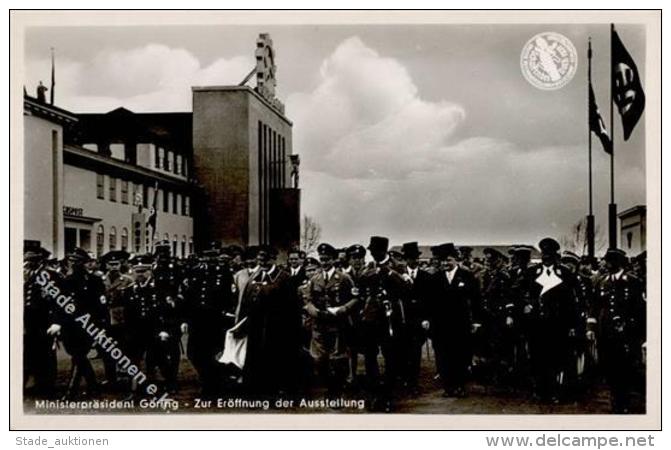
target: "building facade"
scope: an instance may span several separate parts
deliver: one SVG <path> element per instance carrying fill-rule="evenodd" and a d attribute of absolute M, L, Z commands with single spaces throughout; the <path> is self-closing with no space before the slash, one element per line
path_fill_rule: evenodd
<path fill-rule="evenodd" d="M 620 247 L 630 256 L 635 256 L 646 250 L 646 205 L 637 205 L 618 214 L 620 221 Z"/>
<path fill-rule="evenodd" d="M 47 103 L 43 95 L 35 97 L 24 95 L 24 239 L 38 241 L 56 256 L 61 257 L 75 247 L 81 247 L 98 256 L 112 250 L 124 250 L 136 254 L 150 252 L 157 241 L 169 241 L 174 256 L 185 257 L 200 249 L 209 248 L 212 242 L 247 245 L 270 244 L 285 252 L 300 242 L 300 191 L 298 187 L 298 157 L 292 153 L 292 123 L 284 114 L 284 107 L 275 96 L 275 77 L 274 52 L 269 35 L 259 35 L 256 51 L 257 64 L 240 86 L 193 87 L 193 112 L 136 113 L 123 108 L 100 114 L 76 114 Z M 256 88 L 244 84 L 256 74 Z"/>
<path fill-rule="evenodd" d="M 189 177 L 191 160 L 189 143 L 182 148 L 169 132 L 180 121 L 190 131 L 190 114 L 177 121 L 168 113 L 166 121 L 156 114 L 141 115 L 122 109 L 99 115 L 68 113 L 27 96 L 24 100 L 25 161 L 24 220 L 25 239 L 37 240 L 59 258 L 76 247 L 81 247 L 98 256 L 112 250 L 125 250 L 131 253 L 149 253 L 157 239 L 170 241 L 174 256 L 185 257 L 194 251 L 192 203 L 200 190 Z M 156 230 L 147 224 L 152 208 L 157 211 Z"/>

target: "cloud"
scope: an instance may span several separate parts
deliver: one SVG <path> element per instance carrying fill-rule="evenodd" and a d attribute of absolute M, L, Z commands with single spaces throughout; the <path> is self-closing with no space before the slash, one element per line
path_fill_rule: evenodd
<path fill-rule="evenodd" d="M 320 70 L 320 81 L 314 92 L 291 95 L 287 101 L 287 110 L 295 125 L 294 148 L 301 153 L 307 167 L 342 177 L 365 178 L 397 178 L 427 167 L 434 150 L 447 142 L 452 133 L 465 116 L 463 108 L 450 102 L 428 102 L 418 97 L 418 89 L 405 68 L 396 60 L 383 57 L 355 36 L 342 42 L 323 63 Z"/>
<path fill-rule="evenodd" d="M 302 162 L 303 212 L 316 218 L 323 228 L 323 237 L 337 245 L 366 241 L 370 235 L 385 234 L 396 243 L 413 240 L 431 243 L 450 241 L 461 243 L 491 243 L 534 242 L 546 235 L 559 236 L 585 214 L 586 149 L 579 145 L 527 146 L 506 140 L 488 137 L 486 127 L 480 131 L 481 135 L 455 140 L 455 131 L 469 120 L 465 108 L 447 100 L 425 101 L 405 67 L 398 61 L 379 54 L 355 36 L 342 42 L 322 64 L 318 83 L 312 92 L 293 94 L 287 101 L 289 115 L 294 119 L 294 151 L 300 153 Z M 607 173 L 604 161 L 599 158 L 594 169 L 602 174 Z"/>
<path fill-rule="evenodd" d="M 59 106 L 79 112 L 97 112 L 106 111 L 122 106 L 135 111 L 191 111 L 191 86 L 238 84 L 255 64 L 252 58 L 239 56 L 229 59 L 218 59 L 204 67 L 197 58 L 187 50 L 156 44 L 149 44 L 145 46 L 124 50 L 103 49 L 91 60 L 84 62 L 69 60 L 62 58 L 57 60 L 56 99 Z M 35 87 L 39 79 L 36 74 L 49 75 L 50 60 L 27 60 L 26 71 L 30 78 L 26 82 L 26 86 Z M 43 84 L 48 85 L 48 78 L 42 77 Z"/>

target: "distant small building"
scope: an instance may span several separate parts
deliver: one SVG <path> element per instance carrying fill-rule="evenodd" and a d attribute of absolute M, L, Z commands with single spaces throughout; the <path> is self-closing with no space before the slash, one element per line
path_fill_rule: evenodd
<path fill-rule="evenodd" d="M 647 209 L 645 205 L 637 205 L 618 214 L 620 221 L 620 248 L 626 252 L 630 256 L 635 256 L 646 250 L 646 213 Z"/>

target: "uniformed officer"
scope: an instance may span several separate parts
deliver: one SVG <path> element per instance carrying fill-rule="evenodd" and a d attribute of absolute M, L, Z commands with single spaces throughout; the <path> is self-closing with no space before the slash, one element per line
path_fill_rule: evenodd
<path fill-rule="evenodd" d="M 55 320 L 56 311 L 52 300 L 43 290 L 38 279 L 43 272 L 48 273 L 50 279 L 59 282 L 60 276 L 52 269 L 47 267 L 46 260 L 50 253 L 40 245 L 39 241 L 24 241 L 24 304 L 23 365 L 24 389 L 38 396 L 49 397 L 53 395 L 57 364 L 56 355 L 57 336 L 55 336 L 55 330 L 51 327 Z M 33 380 L 33 388 L 27 389 L 31 376 Z"/>
<path fill-rule="evenodd" d="M 533 247 L 528 245 L 515 245 L 508 250 L 511 257 L 511 266 L 508 272 L 510 277 L 510 281 L 511 285 L 510 290 L 511 300 L 516 307 L 517 317 L 518 343 L 516 361 L 516 370 L 517 380 L 520 384 L 526 382 L 530 373 L 531 367 L 529 344 L 531 310 L 529 293 L 528 288 L 530 281 L 531 273 L 528 268 L 530 263 Z"/>
<path fill-rule="evenodd" d="M 64 294 L 71 295 L 76 314 L 60 314 L 58 326 L 62 326 L 62 338 L 65 349 L 72 358 L 72 369 L 67 391 L 65 398 L 71 399 L 77 396 L 82 378 L 85 380 L 89 394 L 99 392 L 99 385 L 92 367 L 87 355 L 93 344 L 93 340 L 81 323 L 74 320 L 78 317 L 89 315 L 88 323 L 100 328 L 107 328 L 107 315 L 104 285 L 100 277 L 88 272 L 85 264 L 90 261 L 90 254 L 81 248 L 76 248 L 68 256 L 69 269 L 62 282 Z"/>
<path fill-rule="evenodd" d="M 604 257 L 607 270 L 607 274 L 600 278 L 595 288 L 595 301 L 589 323 L 588 339 L 597 339 L 600 362 L 611 392 L 611 402 L 614 413 L 630 413 L 632 386 L 634 382 L 636 365 L 640 358 L 641 350 L 646 338 L 646 307 L 642 297 L 640 280 L 631 274 L 625 272 L 626 255 L 621 249 L 609 249 Z"/>
<path fill-rule="evenodd" d="M 192 272 L 191 276 L 183 282 L 180 298 L 183 302 L 181 309 L 182 324 L 181 331 L 188 334 L 187 355 L 197 372 L 201 383 L 202 395 L 206 397 L 216 395 L 222 387 L 220 383 L 222 379 L 220 369 L 215 357 L 223 348 L 225 333 L 234 323 L 236 301 L 233 290 L 233 277 L 228 266 L 220 263 L 218 250 L 212 249 L 203 252 L 198 266 Z"/>
<path fill-rule="evenodd" d="M 362 323 L 362 314 L 364 302 L 359 301 L 350 316 L 351 324 L 349 343 L 350 353 L 350 364 L 348 382 L 353 388 L 359 387 L 358 376 L 358 355 L 363 355 L 366 372 L 374 372 L 377 379 L 377 358 L 378 352 L 376 344 L 366 345 L 368 341 L 376 342 L 375 338 L 367 336 L 368 331 Z M 365 262 L 366 251 L 365 247 L 359 244 L 353 244 L 347 248 L 347 252 L 348 260 L 343 272 L 351 277 L 355 287 L 359 289 L 364 272 L 367 270 Z M 366 350 L 371 348 L 375 348 L 375 350 L 371 350 L 368 358 Z"/>
<path fill-rule="evenodd" d="M 484 348 L 480 350 L 485 357 L 491 370 L 491 376 L 494 384 L 500 386 L 510 386 L 513 380 L 513 374 L 516 367 L 515 357 L 517 353 L 518 337 L 517 325 L 518 307 L 511 296 L 511 280 L 501 252 L 489 246 L 482 251 L 485 256 L 485 269 L 480 272 L 481 296 L 481 305 L 475 305 L 476 322 L 482 324 L 485 338 Z"/>
<path fill-rule="evenodd" d="M 116 346 L 123 349 L 127 348 L 125 321 L 125 308 L 123 304 L 123 291 L 133 283 L 133 279 L 129 276 L 122 272 L 121 268 L 129 256 L 128 253 L 121 251 L 111 251 L 104 255 L 101 259 L 108 272 L 103 277 L 103 281 L 105 288 L 105 295 L 107 302 L 107 306 L 109 317 L 107 330 L 107 335 L 116 341 Z M 100 349 L 98 349 L 101 354 L 104 364 L 106 379 L 112 389 L 116 389 L 117 379 L 117 365 L 111 354 Z"/>
<path fill-rule="evenodd" d="M 375 336 L 379 342 L 375 345 L 375 352 L 379 344 L 384 360 L 384 378 L 372 407 L 387 412 L 391 412 L 393 408 L 394 387 L 402 372 L 404 350 L 405 318 L 404 303 L 409 291 L 408 285 L 401 275 L 391 267 L 391 260 L 388 254 L 389 239 L 385 237 L 379 236 L 372 236 L 368 249 L 374 261 L 370 269 L 365 272 L 361 280 L 361 292 L 364 305 L 362 321 L 371 332 L 371 336 Z M 375 380 L 369 380 L 368 385 L 374 389 L 379 383 Z M 367 351 L 372 357 L 373 349 Z M 368 378 L 376 373 L 367 374 Z"/>
<path fill-rule="evenodd" d="M 402 374 L 404 383 L 412 396 L 416 396 L 420 393 L 418 383 L 420 371 L 422 347 L 426 341 L 426 333 L 421 324 L 426 318 L 427 299 L 430 289 L 431 276 L 426 271 L 419 269 L 419 258 L 421 253 L 417 242 L 407 242 L 402 245 L 402 254 L 405 261 L 405 266 L 402 276 L 408 285 L 408 295 L 404 298 L 405 328 L 405 336 L 403 341 L 406 346 L 404 353 Z"/>
<path fill-rule="evenodd" d="M 464 268 L 470 271 L 477 279 L 479 276 L 480 272 L 484 269 L 483 265 L 473 260 L 472 256 L 473 248 L 469 246 L 459 246 L 460 265 Z"/>
<path fill-rule="evenodd" d="M 534 373 L 536 394 L 543 402 L 559 403 L 564 374 L 563 369 L 570 353 L 570 340 L 575 334 L 578 321 L 575 296 L 575 276 L 570 269 L 560 263 L 559 256 L 560 244 L 552 238 L 545 238 L 538 243 L 542 254 L 542 262 L 531 268 L 529 291 L 532 325 L 531 325 L 530 348 Z"/>
<path fill-rule="evenodd" d="M 581 258 L 573 252 L 569 251 L 563 251 L 561 258 L 561 262 L 573 272 L 576 281 L 575 288 L 575 294 L 576 310 L 578 318 L 574 335 L 570 337 L 570 350 L 564 371 L 565 375 L 565 379 L 566 393 L 571 397 L 575 397 L 581 394 L 585 388 L 583 376 L 587 365 L 588 350 L 586 336 L 586 326 L 593 299 L 593 287 L 591 278 L 579 272 Z"/>
<path fill-rule="evenodd" d="M 173 375 L 170 359 L 174 347 L 178 345 L 179 332 L 173 303 L 169 302 L 165 290 L 157 289 L 154 282 L 152 271 L 152 257 L 148 255 L 138 255 L 131 260 L 134 282 L 124 290 L 123 299 L 128 339 L 128 356 L 137 367 L 145 367 L 145 374 L 150 382 L 154 382 L 158 367 L 166 381 L 165 389 L 174 392 L 176 380 L 169 378 Z M 140 394 L 135 377 L 131 387 L 134 397 Z"/>
<path fill-rule="evenodd" d="M 305 306 L 305 310 L 311 319 L 312 329 L 310 348 L 310 353 L 314 360 L 319 378 L 326 386 L 328 390 L 327 394 L 331 396 L 339 396 L 343 391 L 348 373 L 350 354 L 348 339 L 350 335 L 350 316 L 356 307 L 359 293 L 350 276 L 335 268 L 334 262 L 338 255 L 336 249 L 329 244 L 323 243 L 318 246 L 318 251 L 321 267 L 310 280 L 308 297 Z"/>

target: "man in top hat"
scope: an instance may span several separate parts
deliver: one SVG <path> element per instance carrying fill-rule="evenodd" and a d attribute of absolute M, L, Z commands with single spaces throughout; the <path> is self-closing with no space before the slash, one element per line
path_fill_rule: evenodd
<path fill-rule="evenodd" d="M 404 298 L 405 326 L 405 334 L 404 342 L 406 346 L 405 350 L 404 365 L 402 373 L 404 383 L 413 396 L 417 396 L 419 392 L 418 382 L 420 371 L 422 348 L 426 340 L 426 332 L 422 327 L 422 323 L 426 316 L 426 309 L 427 299 L 430 294 L 431 274 L 419 268 L 419 258 L 421 253 L 417 242 L 407 242 L 402 245 L 401 251 L 406 265 L 401 275 L 408 285 L 408 295 Z"/>
<path fill-rule="evenodd" d="M 431 274 L 438 273 L 441 269 L 441 263 L 438 252 L 439 246 L 431 246 L 430 248 L 431 256 L 427 270 Z"/>
<path fill-rule="evenodd" d="M 638 387 L 635 382 L 636 365 L 641 359 L 641 350 L 646 338 L 646 306 L 642 296 L 640 280 L 630 273 L 625 273 L 625 266 L 627 261 L 625 252 L 619 249 L 609 249 L 604 257 L 607 273 L 599 279 L 595 287 L 595 300 L 588 323 L 589 339 L 596 339 L 599 352 L 599 360 L 611 392 L 611 404 L 614 413 L 631 413 L 631 392 Z"/>
<path fill-rule="evenodd" d="M 220 368 L 215 358 L 217 354 L 222 348 L 226 331 L 233 326 L 236 300 L 233 290 L 233 277 L 227 265 L 219 260 L 220 250 L 211 249 L 203 252 L 198 265 L 192 272 L 190 277 L 183 281 L 180 292 L 182 325 L 181 331 L 188 334 L 187 355 L 197 372 L 201 383 L 202 394 L 207 397 L 219 393 L 221 378 Z"/>
<path fill-rule="evenodd" d="M 41 284 L 48 278 L 58 283 L 62 277 L 47 266 L 46 261 L 50 253 L 40 245 L 39 241 L 24 241 L 24 261 L 23 270 L 24 274 L 23 307 L 24 326 L 23 343 L 23 385 L 25 390 L 32 376 L 33 382 L 32 393 L 41 396 L 53 396 L 57 365 L 55 349 L 57 337 L 51 327 L 55 320 L 57 306 L 52 299 L 43 289 Z"/>
<path fill-rule="evenodd" d="M 166 290 L 156 288 L 153 276 L 153 261 L 151 255 L 138 255 L 130 260 L 134 281 L 129 287 L 124 290 L 123 301 L 125 308 L 125 318 L 128 331 L 127 346 L 126 351 L 131 361 L 138 367 L 144 367 L 143 371 L 151 383 L 156 381 L 156 368 L 160 369 L 166 383 L 165 388 L 170 392 L 174 392 L 176 388 L 176 374 L 172 368 L 172 358 L 179 358 L 179 328 L 174 303 L 168 301 Z M 138 397 L 144 394 L 140 388 L 137 377 L 133 377 L 131 381 L 132 397 Z"/>
<path fill-rule="evenodd" d="M 436 356 L 436 364 L 444 389 L 444 397 L 462 397 L 466 395 L 465 385 L 472 353 L 471 346 L 471 332 L 473 321 L 473 305 L 479 304 L 479 291 L 477 282 L 471 272 L 458 266 L 458 252 L 451 242 L 436 247 L 436 254 L 441 262 L 441 271 L 432 275 L 430 294 L 427 298 L 426 318 L 422 325 L 430 333 Z"/>
<path fill-rule="evenodd" d="M 348 367 L 350 356 L 349 340 L 350 334 L 350 316 L 356 306 L 358 299 L 358 292 L 350 276 L 337 269 L 334 264 L 339 252 L 331 245 L 326 243 L 321 243 L 317 249 L 321 267 L 310 280 L 305 310 L 311 319 L 312 328 L 310 348 L 310 353 L 315 363 L 318 375 L 327 388 L 329 396 L 337 396 L 342 393 L 349 372 Z"/>
<path fill-rule="evenodd" d="M 368 249 L 374 261 L 370 268 L 362 278 L 360 290 L 364 304 L 362 315 L 362 325 L 369 330 L 371 338 L 376 338 L 377 342 L 370 341 L 367 345 L 366 358 L 371 360 L 367 365 L 368 387 L 377 391 L 377 397 L 372 404 L 373 409 L 379 409 L 389 412 L 393 409 L 394 386 L 403 369 L 405 321 L 404 301 L 409 291 L 408 284 L 398 272 L 393 269 L 391 259 L 388 253 L 389 242 L 388 238 L 379 236 L 372 236 Z M 372 361 L 373 354 L 377 354 L 378 345 L 382 352 L 385 366 L 384 378 L 380 387 L 379 385 L 377 367 Z"/>
<path fill-rule="evenodd" d="M 105 328 L 107 324 L 107 311 L 104 285 L 100 277 L 89 272 L 86 268 L 86 263 L 90 261 L 90 256 L 87 251 L 77 247 L 67 256 L 69 268 L 62 282 L 63 293 L 72 297 L 72 303 L 77 311 L 73 314 L 60 314 L 58 326 L 62 327 L 61 335 L 65 349 L 72 358 L 72 369 L 67 392 L 65 396 L 68 400 L 77 396 L 82 377 L 85 379 L 89 393 L 99 391 L 99 386 L 92 367 L 87 355 L 94 343 L 93 339 L 87 332 L 82 323 L 74 321 L 78 318 L 88 317 L 87 325 L 90 324 L 98 329 Z"/>
<path fill-rule="evenodd" d="M 560 399 L 566 361 L 570 358 L 571 340 L 575 335 L 579 320 L 575 300 L 576 279 L 574 273 L 560 262 L 560 244 L 552 238 L 543 238 L 538 245 L 542 254 L 541 263 L 530 268 L 529 304 L 525 306 L 531 320 L 530 347 L 535 383 L 536 395 L 544 402 L 558 403 Z"/>

